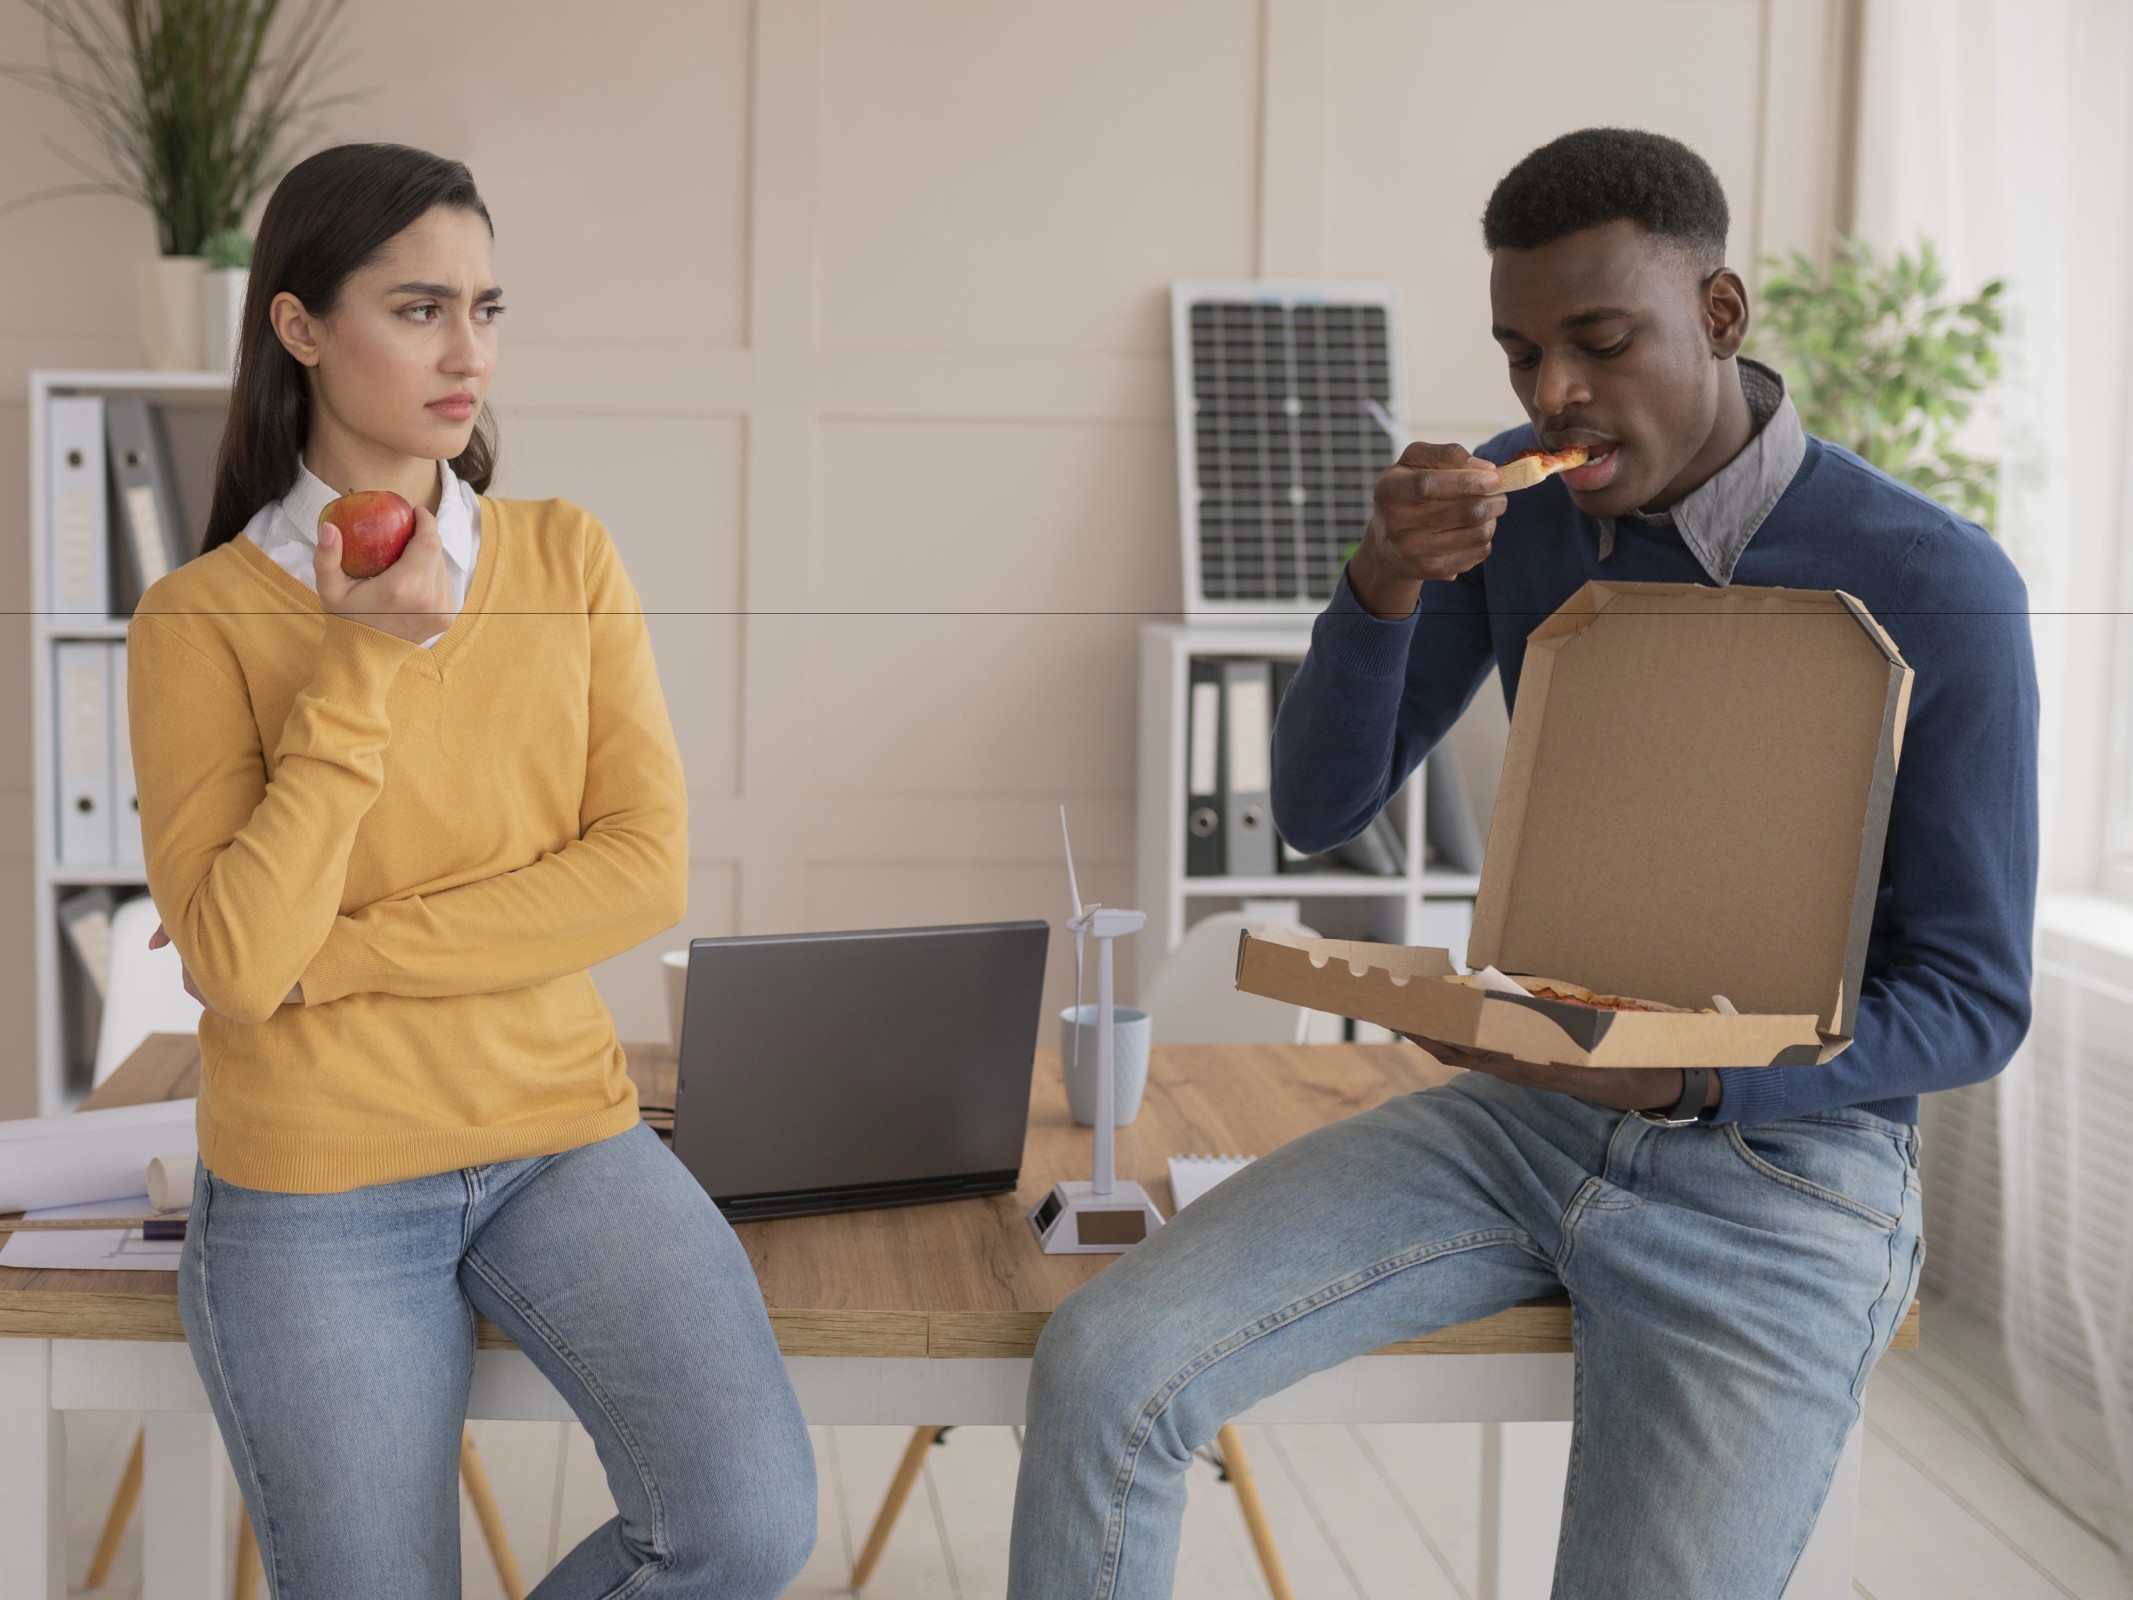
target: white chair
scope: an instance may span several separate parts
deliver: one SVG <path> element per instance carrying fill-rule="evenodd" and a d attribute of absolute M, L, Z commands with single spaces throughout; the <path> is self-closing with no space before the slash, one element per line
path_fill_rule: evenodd
<path fill-rule="evenodd" d="M 1214 913 L 1193 924 L 1141 989 L 1137 1005 L 1149 1013 L 1154 1044 L 1269 1043 L 1321 1043 L 1341 1040 L 1341 1018 L 1236 990 L 1235 981 L 1238 941 L 1242 931 L 1263 929 L 1266 919 L 1234 911 Z M 1315 936 L 1309 928 L 1293 930 L 1306 937 Z"/>
<path fill-rule="evenodd" d="M 99 1086 L 152 1032 L 196 1033 L 202 1006 L 184 989 L 182 961 L 174 944 L 150 951 L 147 944 L 160 919 L 152 898 L 142 895 L 121 904 L 112 917 L 109 969 L 91 1083 Z"/>

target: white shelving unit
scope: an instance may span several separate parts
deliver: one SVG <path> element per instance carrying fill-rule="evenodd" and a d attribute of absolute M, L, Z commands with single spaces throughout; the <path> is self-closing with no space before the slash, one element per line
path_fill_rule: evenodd
<path fill-rule="evenodd" d="M 1185 870 L 1186 764 L 1190 662 L 1196 658 L 1241 657 L 1300 660 L 1309 646 L 1309 617 L 1265 627 L 1217 623 L 1148 624 L 1141 631 L 1138 787 L 1138 904 L 1148 912 L 1148 928 L 1139 940 L 1140 972 L 1144 980 L 1197 919 L 1244 900 L 1296 900 L 1306 921 L 1326 935 L 1445 947 L 1462 957 L 1479 882 L 1476 875 L 1429 870 L 1424 861 L 1425 769 L 1419 769 L 1391 804 L 1403 842 L 1402 872 L 1386 876 L 1320 871 L 1245 877 L 1188 876 Z"/>
<path fill-rule="evenodd" d="M 50 535 L 47 430 L 49 400 L 64 395 L 142 396 L 164 407 L 181 501 L 191 530 L 204 525 L 215 441 L 219 439 L 229 386 L 228 375 L 215 372 L 41 371 L 31 374 L 29 394 L 30 552 L 34 934 L 36 1038 L 35 1049 L 39 1114 L 48 1115 L 73 1110 L 89 1087 L 83 1077 L 70 1077 L 65 1053 L 63 969 L 67 954 L 58 918 L 59 902 L 74 889 L 97 886 L 146 889 L 138 867 L 62 867 L 58 862 L 54 650 L 61 642 L 122 642 L 128 619 L 61 616 L 50 611 Z"/>

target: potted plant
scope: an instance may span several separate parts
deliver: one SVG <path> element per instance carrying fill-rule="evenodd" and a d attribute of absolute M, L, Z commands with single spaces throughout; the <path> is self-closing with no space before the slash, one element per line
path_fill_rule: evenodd
<path fill-rule="evenodd" d="M 2002 280 L 1994 279 L 1959 304 L 1943 298 L 1947 280 L 1930 241 L 1884 260 L 1862 239 L 1840 240 L 1826 272 L 1795 251 L 1788 263 L 1767 257 L 1765 265 L 1786 269 L 1762 284 L 1761 317 L 1750 350 L 1784 370 L 1806 429 L 1852 450 L 1869 462 L 1989 529 L 1997 506 L 1997 462 L 1957 446 L 1963 430 L 1999 376 Z"/>
<path fill-rule="evenodd" d="M 202 316 L 207 240 L 242 226 L 247 208 L 285 171 L 297 142 L 316 129 L 319 112 L 347 97 L 318 98 L 324 46 L 346 0 L 309 0 L 284 21 L 282 0 L 24 0 L 47 24 L 47 65 L 0 67 L 0 72 L 54 94 L 76 114 L 101 148 L 101 163 L 60 152 L 88 180 L 24 197 L 18 204 L 63 193 L 122 193 L 147 205 L 157 225 L 159 255 L 137 264 L 137 315 L 149 364 L 160 369 L 203 365 Z"/>

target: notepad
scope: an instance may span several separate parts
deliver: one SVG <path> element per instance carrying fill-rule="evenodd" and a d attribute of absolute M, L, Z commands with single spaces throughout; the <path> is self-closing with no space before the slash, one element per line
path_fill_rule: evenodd
<path fill-rule="evenodd" d="M 1193 1154 L 1172 1155 L 1167 1163 L 1174 1211 L 1180 1210 L 1219 1183 L 1253 1161 L 1255 1156 L 1208 1156 Z"/>

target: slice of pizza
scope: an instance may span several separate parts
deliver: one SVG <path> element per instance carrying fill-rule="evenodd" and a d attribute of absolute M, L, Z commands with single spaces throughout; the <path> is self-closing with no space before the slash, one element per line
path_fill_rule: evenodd
<path fill-rule="evenodd" d="M 1608 1010 L 1682 1014 L 1689 1014 L 1684 1008 L 1617 995 L 1596 993 L 1578 986 L 1557 982 L 1543 982 L 1528 980 L 1524 985 L 1534 997 Z"/>
<path fill-rule="evenodd" d="M 1589 461 L 1589 453 L 1586 447 L 1573 445 L 1559 452 L 1549 452 L 1535 448 L 1524 451 L 1497 469 L 1502 489 L 1508 492 L 1530 487 L 1557 473 L 1583 466 Z"/>
<path fill-rule="evenodd" d="M 1595 1009 L 1681 1014 L 1717 1014 L 1712 1008 L 1700 1008 L 1696 1011 L 1663 1003 L 1619 995 L 1599 993 L 1565 980 L 1541 979 L 1528 976 L 1515 979 L 1531 997 L 1573 1004 Z M 1454 975 L 1442 981 L 1470 987 L 1480 987 L 1473 975 Z"/>

